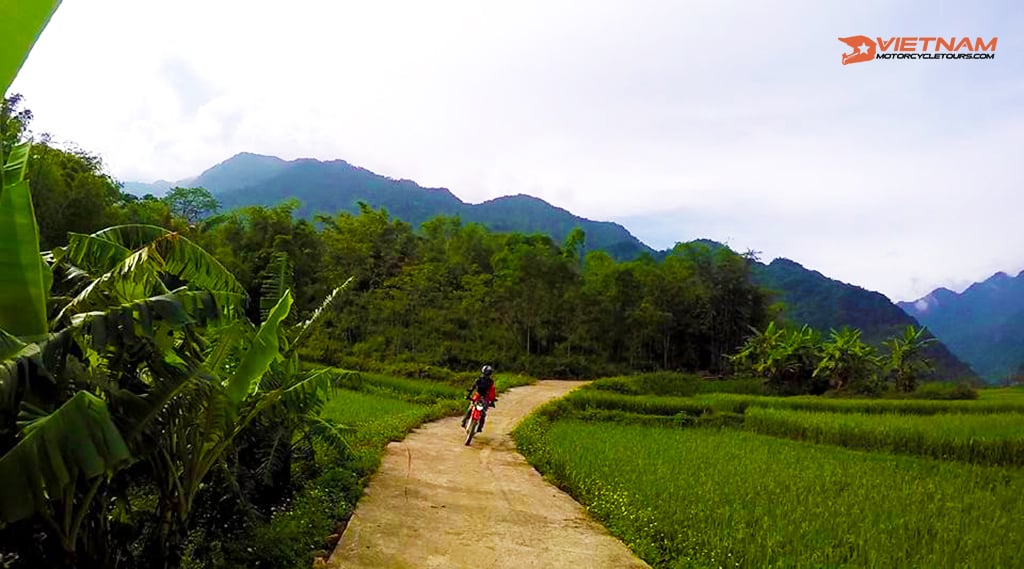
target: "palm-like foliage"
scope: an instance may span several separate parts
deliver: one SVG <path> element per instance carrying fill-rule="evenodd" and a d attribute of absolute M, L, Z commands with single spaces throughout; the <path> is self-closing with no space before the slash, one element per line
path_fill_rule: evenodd
<path fill-rule="evenodd" d="M 88 513 L 103 516 L 91 503 L 102 490 L 104 478 L 129 462 L 124 454 L 71 454 L 69 466 L 58 462 L 39 466 L 35 461 L 61 458 L 45 451 L 47 441 L 68 440 L 70 426 L 93 425 L 104 433 L 112 429 L 124 437 L 124 451 L 145 464 L 161 499 L 158 508 L 159 528 L 151 542 L 152 555 L 174 565 L 196 494 L 212 468 L 221 461 L 234 439 L 255 417 L 303 383 L 323 383 L 323 377 L 309 377 L 260 393 L 261 380 L 272 364 L 281 359 L 281 324 L 290 311 L 293 296 L 285 289 L 258 328 L 241 317 L 246 294 L 230 273 L 199 247 L 177 234 L 152 226 L 120 226 L 89 235 L 72 235 L 69 245 L 48 255 L 59 278 L 54 287 L 67 300 L 50 323 L 53 332 L 33 341 L 37 336 L 0 335 L 5 374 L 0 391 L 10 417 L 18 405 L 39 404 L 38 414 L 55 419 L 39 423 L 39 436 L 29 436 L 25 430 L 7 429 L 13 448 L 0 458 L 0 484 L 35 483 L 37 487 L 10 497 L 20 505 L 9 509 L 22 517 L 35 513 L 45 518 L 79 520 Z M 18 477 L 13 474 L 37 469 L 88 473 L 88 485 L 78 489 L 76 474 L 58 495 L 48 492 L 45 479 Z M 100 393 L 115 411 L 113 419 L 105 410 L 86 414 L 83 405 L 59 406 L 66 396 L 72 402 L 87 394 L 79 388 Z M 71 555 L 77 550 L 79 521 L 70 532 L 68 524 L 57 525 L 63 548 Z M 56 388 L 47 394 L 33 387 L 46 379 Z M 74 508 L 59 516 L 53 515 L 53 507 Z M 45 299 L 37 295 L 40 313 L 45 314 Z M 35 249 L 36 267 L 43 267 L 40 254 Z"/>
<path fill-rule="evenodd" d="M 292 457 L 297 451 L 314 458 L 314 442 L 318 441 L 340 450 L 347 445 L 341 435 L 345 429 L 323 420 L 320 414 L 325 397 L 337 383 L 353 373 L 329 369 L 303 371 L 299 362 L 298 351 L 310 331 L 334 302 L 343 289 L 352 283 L 350 278 L 345 284 L 332 290 L 307 320 L 290 327 L 284 334 L 286 340 L 281 361 L 274 363 L 262 380 L 261 389 L 269 390 L 284 389 L 282 396 L 277 405 L 257 419 L 239 445 L 240 459 L 235 471 L 236 477 L 250 479 L 241 481 L 242 485 L 253 488 L 250 493 L 263 502 L 278 500 L 290 485 Z M 285 286 L 290 277 L 287 271 L 275 270 L 275 267 L 288 266 L 287 257 L 282 261 L 275 256 L 261 286 L 262 301 L 274 300 L 274 294 Z"/>
<path fill-rule="evenodd" d="M 29 144 L 15 146 L 6 160 L 0 147 L 0 524 L 40 519 L 59 544 L 59 557 L 43 557 L 43 563 L 111 567 L 109 524 L 114 512 L 126 513 L 124 468 L 131 465 L 134 484 L 149 482 L 157 494 L 157 529 L 148 549 L 156 554 L 146 566 L 176 566 L 194 499 L 207 476 L 241 432 L 266 409 L 280 401 L 305 400 L 331 383 L 329 373 L 299 374 L 293 357 L 294 371 L 278 381 L 263 381 L 272 366 L 281 364 L 288 343 L 282 323 L 291 311 L 292 297 L 282 278 L 258 328 L 244 319 L 245 290 L 217 260 L 182 235 L 151 225 L 116 226 L 90 235 L 72 234 L 68 245 L 42 255 L 38 248 L 39 235 L 25 174 Z M 4 91 L 58 2 L 47 1 L 13 13 L 0 24 L 1 35 L 16 40 L 17 49 L 0 53 L 0 83 Z M 287 273 L 286 257 L 278 274 Z M 299 337 L 309 323 L 294 331 Z"/>
<path fill-rule="evenodd" d="M 15 522 L 38 513 L 52 529 L 66 550 L 74 552 L 82 524 L 92 505 L 92 500 L 104 479 L 130 459 L 130 454 L 103 401 L 95 396 L 83 391 L 78 393 L 54 412 L 48 413 L 28 407 L 22 411 L 22 439 L 0 462 L 0 522 Z M 88 482 L 85 496 L 77 492 L 79 478 Z"/>
<path fill-rule="evenodd" d="M 36 40 L 59 5 L 61 0 L 40 0 L 30 3 L 19 3 L 16 10 L 12 6 L 4 11 L 4 15 L 0 22 L 0 37 L 3 37 L 3 45 L 4 49 L 0 50 L 0 94 L 5 94 L 22 65 Z"/>
<path fill-rule="evenodd" d="M 829 342 L 824 343 L 821 348 L 821 359 L 814 371 L 814 377 L 827 377 L 832 387 L 838 392 L 855 385 L 861 389 L 870 391 L 877 390 L 877 386 L 872 385 L 872 379 L 876 377 L 881 361 L 875 354 L 874 348 L 862 342 L 860 330 L 845 327 L 839 331 L 832 330 Z"/>
<path fill-rule="evenodd" d="M 202 268 L 196 263 L 166 263 L 165 259 L 181 258 L 180 252 L 147 244 L 138 251 L 157 251 L 161 259 L 137 264 L 134 270 L 108 271 L 81 290 L 102 291 L 106 294 L 78 295 L 91 301 L 77 304 L 80 310 L 61 310 L 51 331 L 42 338 L 0 333 L 3 360 L 0 364 L 0 412 L 6 424 L 0 425 L 0 486 L 17 491 L 4 494 L 4 521 L 13 522 L 36 514 L 48 524 L 68 558 L 74 558 L 84 539 L 95 543 L 103 540 L 82 536 L 83 527 L 102 532 L 106 526 L 103 520 L 82 524 L 87 516 L 104 517 L 106 512 L 93 503 L 106 492 L 106 482 L 121 468 L 154 450 L 144 445 L 148 434 L 165 427 L 164 415 L 199 376 L 206 342 L 199 333 L 199 327 L 228 320 L 243 297 L 227 288 L 213 292 L 180 287 L 169 291 L 167 285 Z M 277 351 L 272 334 L 261 336 L 263 349 L 251 350 L 241 374 L 231 376 L 232 393 L 248 393 L 243 377 L 254 383 Z M 70 258 L 61 253 L 53 256 L 59 275 L 74 275 L 76 283 L 85 272 L 73 266 L 62 267 Z M 169 266 L 185 267 L 174 276 L 158 271 Z M 30 415 L 34 420 L 10 424 L 20 407 L 22 419 Z M 125 258 L 142 257 L 128 249 L 119 253 Z M 41 299 L 35 308 L 45 315 L 45 299 Z M 106 248 L 100 238 L 88 242 Z M 232 303 L 226 306 L 218 303 L 226 297 Z"/>
<path fill-rule="evenodd" d="M 907 393 L 914 391 L 920 378 L 929 372 L 932 367 L 931 363 L 922 356 L 923 349 L 937 340 L 925 336 L 925 328 L 917 328 L 910 325 L 904 331 L 903 338 L 893 338 L 885 342 L 890 351 L 887 365 L 891 376 L 895 383 L 897 390 Z"/>
<path fill-rule="evenodd" d="M 790 394 L 823 391 L 821 384 L 815 381 L 814 371 L 818 366 L 821 358 L 820 349 L 821 341 L 818 333 L 806 326 L 799 329 L 784 329 L 777 327 L 773 321 L 763 332 L 756 331 L 736 355 L 730 357 L 733 362 L 765 378 L 766 386 L 771 393 Z"/>
<path fill-rule="evenodd" d="M 88 284 L 78 290 L 72 286 L 73 297 L 60 311 L 52 323 L 59 325 L 75 314 L 98 307 L 121 304 L 168 293 L 168 282 L 187 283 L 214 296 L 220 305 L 229 310 L 239 310 L 245 298 L 245 290 L 220 263 L 205 251 L 183 236 L 155 226 L 137 225 L 126 225 L 109 228 L 90 235 L 70 234 L 69 246 L 53 251 L 53 257 L 58 264 L 64 265 L 69 275 L 88 275 Z"/>
<path fill-rule="evenodd" d="M 47 335 L 46 312 L 46 269 L 37 247 L 39 234 L 33 211 L 28 183 L 24 178 L 30 144 L 22 143 L 14 148 L 6 162 L 0 154 L 0 225 L 0 328 L 10 334 L 31 341 L 42 339 Z"/>

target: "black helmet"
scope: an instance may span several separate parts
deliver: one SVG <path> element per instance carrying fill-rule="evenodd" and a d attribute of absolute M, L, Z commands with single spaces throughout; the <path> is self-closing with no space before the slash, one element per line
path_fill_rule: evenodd
<path fill-rule="evenodd" d="M 486 376 L 490 376 L 492 374 L 493 370 L 492 366 L 488 365 L 484 365 L 481 370 L 481 373 Z"/>

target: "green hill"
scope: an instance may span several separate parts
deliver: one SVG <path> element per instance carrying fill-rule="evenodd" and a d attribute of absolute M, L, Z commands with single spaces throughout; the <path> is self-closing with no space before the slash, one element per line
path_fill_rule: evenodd
<path fill-rule="evenodd" d="M 296 214 L 307 218 L 319 213 L 333 214 L 339 211 L 358 212 L 358 202 L 363 201 L 375 209 L 384 208 L 393 216 L 416 226 L 438 215 L 458 215 L 466 222 L 478 222 L 495 231 L 547 234 L 558 241 L 564 240 L 575 226 L 579 226 L 587 233 L 587 248 L 606 250 L 618 259 L 632 258 L 643 252 L 654 252 L 619 224 L 585 219 L 537 198 L 525 195 L 507 196 L 477 204 L 465 203 L 445 188 L 424 188 L 412 181 L 389 178 L 339 160 L 323 162 L 309 158 L 286 162 L 279 159 L 249 154 L 240 154 L 204 172 L 196 180 L 194 185 L 207 187 L 227 209 L 247 205 L 274 205 L 288 198 L 297 198 L 302 204 Z"/>

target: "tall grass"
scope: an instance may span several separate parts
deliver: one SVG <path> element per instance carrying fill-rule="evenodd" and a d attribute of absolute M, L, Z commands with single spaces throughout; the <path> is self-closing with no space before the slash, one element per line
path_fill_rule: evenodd
<path fill-rule="evenodd" d="M 554 406 L 545 409 L 558 415 L 580 410 L 612 410 L 635 414 L 673 416 L 681 413 L 695 416 L 710 412 L 712 408 L 706 403 L 687 397 L 630 396 L 606 391 L 580 389 L 570 394 Z"/>
<path fill-rule="evenodd" d="M 345 376 L 340 382 L 340 386 L 349 390 L 380 394 L 389 397 L 398 397 L 414 403 L 423 404 L 432 404 L 444 400 L 462 400 L 474 380 L 463 381 L 464 385 L 454 385 L 443 381 L 424 379 L 399 377 L 369 373 L 359 373 Z M 515 387 L 535 382 L 533 378 L 518 374 L 497 374 L 495 380 L 496 389 L 500 392 Z"/>
<path fill-rule="evenodd" d="M 719 411 L 742 412 L 750 407 L 830 412 L 834 413 L 903 414 L 929 415 L 940 414 L 975 414 L 1024 413 L 1024 401 L 1017 401 L 1000 399 L 958 400 L 875 399 L 844 399 L 809 396 L 789 397 L 774 397 L 728 394 L 720 393 L 701 395 L 694 398 L 698 403 Z"/>
<path fill-rule="evenodd" d="M 586 389 L 608 391 L 628 395 L 689 396 L 706 393 L 764 394 L 763 380 L 755 378 L 709 379 L 692 374 L 685 374 L 674 372 L 653 372 L 638 375 L 610 377 L 597 380 L 588 385 Z"/>
<path fill-rule="evenodd" d="M 703 394 L 691 397 L 640 395 L 630 395 L 602 389 L 581 389 L 572 393 L 554 406 L 546 408 L 546 412 L 553 417 L 573 414 L 578 411 L 600 410 L 617 411 L 633 414 L 670 416 L 682 414 L 697 416 L 713 413 L 743 413 L 752 408 L 798 410 L 837 413 L 931 415 L 940 414 L 1000 414 L 1005 413 L 1024 414 L 1024 402 L 1018 403 L 1011 400 L 954 400 L 950 401 L 870 399 L 837 399 L 808 396 L 802 397 L 775 397 L 720 393 Z"/>
<path fill-rule="evenodd" d="M 369 457 L 371 464 L 362 466 L 365 471 L 375 470 L 381 449 L 390 441 L 400 440 L 411 430 L 424 422 L 441 418 L 457 413 L 463 407 L 460 400 L 448 399 L 429 404 L 418 404 L 380 394 L 340 390 L 327 401 L 322 412 L 323 417 L 351 430 L 342 434 L 360 461 Z"/>
<path fill-rule="evenodd" d="M 341 380 L 341 386 L 347 389 L 372 393 L 376 393 L 386 396 L 403 398 L 421 404 L 427 404 L 446 399 L 460 399 L 464 393 L 457 387 L 441 382 L 423 379 L 412 379 L 366 373 L 351 374 Z"/>
<path fill-rule="evenodd" d="M 860 452 L 829 446 L 816 446 L 727 429 L 670 429 L 632 425 L 562 421 L 551 423 L 542 415 L 533 415 L 516 430 L 517 443 L 533 464 L 576 497 L 615 534 L 655 567 L 1011 567 L 1024 558 L 1024 499 L 1024 473 L 1014 470 Z"/>
<path fill-rule="evenodd" d="M 746 410 L 743 426 L 747 430 L 763 434 L 805 441 L 838 445 L 858 449 L 917 455 L 947 460 L 954 460 L 978 464 L 1024 466 L 1024 413 L 973 415 L 966 414 L 908 415 L 813 412 L 753 407 Z"/>
<path fill-rule="evenodd" d="M 978 389 L 979 397 L 982 401 L 998 401 L 1006 403 L 1014 403 L 1019 404 L 1024 408 L 1024 386 L 1013 386 L 1015 387 L 993 388 Z"/>

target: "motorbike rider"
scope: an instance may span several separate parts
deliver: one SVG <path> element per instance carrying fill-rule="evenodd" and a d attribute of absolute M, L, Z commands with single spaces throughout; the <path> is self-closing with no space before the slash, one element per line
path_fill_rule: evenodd
<path fill-rule="evenodd" d="M 473 385 L 467 392 L 465 398 L 476 402 L 478 397 L 483 397 L 488 407 L 494 407 L 496 400 L 496 393 L 492 366 L 488 365 L 484 365 L 481 370 L 481 375 L 475 381 Z M 471 404 L 465 414 L 461 423 L 463 429 L 466 425 L 471 415 L 473 406 Z M 477 428 L 477 432 L 481 432 L 483 428 L 486 417 L 486 408 L 484 413 Z"/>

